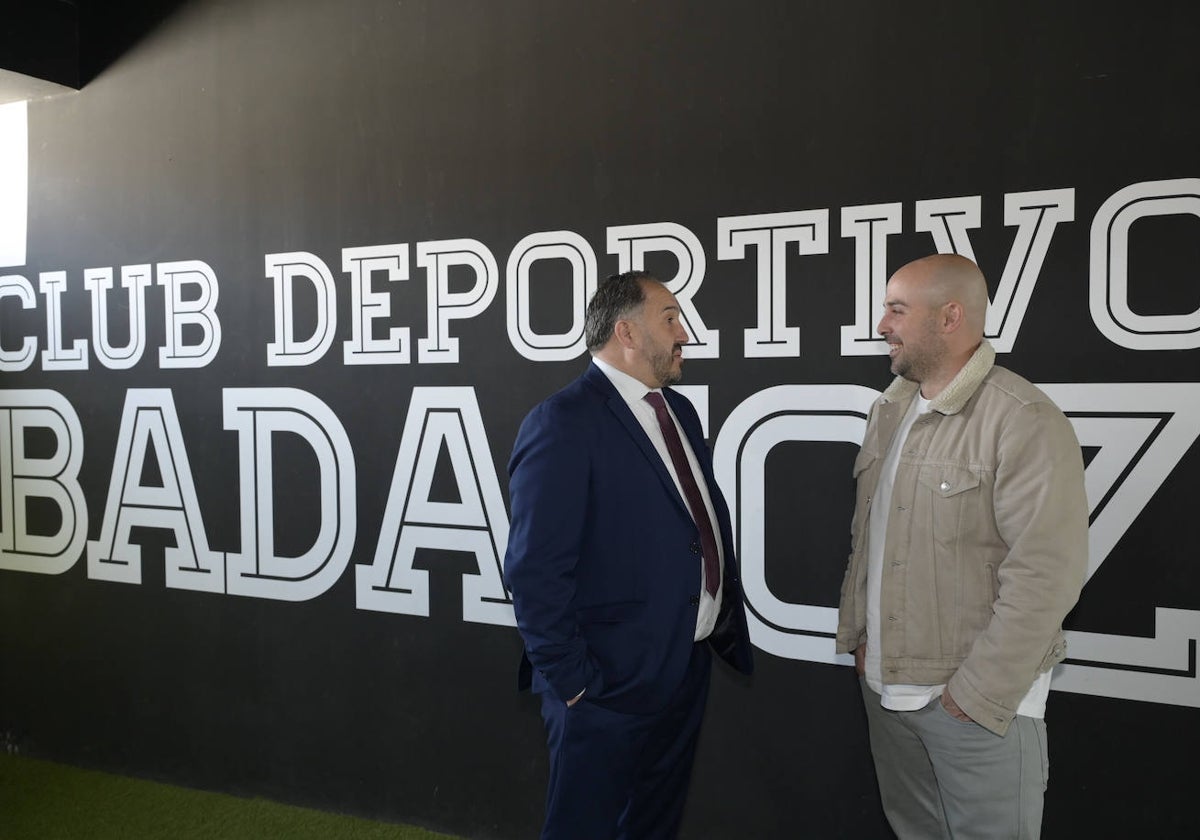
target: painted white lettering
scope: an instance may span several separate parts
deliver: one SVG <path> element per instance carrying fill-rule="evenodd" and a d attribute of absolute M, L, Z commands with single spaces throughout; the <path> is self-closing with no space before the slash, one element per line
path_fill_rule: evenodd
<path fill-rule="evenodd" d="M 686 358 L 719 358 L 719 331 L 706 326 L 692 299 L 703 283 L 706 272 L 706 256 L 700 241 L 691 230 L 677 223 L 660 222 L 656 223 L 609 227 L 607 233 L 608 253 L 618 255 L 618 272 L 645 269 L 645 254 L 653 252 L 669 252 L 678 263 L 678 270 L 673 278 L 660 278 L 679 302 L 682 320 L 691 340 L 684 350 Z"/>
<path fill-rule="evenodd" d="M 87 268 L 84 273 L 84 287 L 91 292 L 91 304 L 93 347 L 99 361 L 108 369 L 127 369 L 133 367 L 141 358 L 145 348 L 146 338 L 145 311 L 145 289 L 152 284 L 151 265 L 136 265 L 121 267 L 121 286 L 127 290 L 127 301 L 125 307 L 120 307 L 128 312 L 128 342 L 122 347 L 116 347 L 109 341 L 108 292 L 113 288 L 113 273 L 111 268 Z"/>
<path fill-rule="evenodd" d="M 241 553 L 227 553 L 227 591 L 231 594 L 291 601 L 307 600 L 321 595 L 341 576 L 351 556 L 356 530 L 356 472 L 353 453 L 343 426 L 327 405 L 308 392 L 289 388 L 249 388 L 224 390 L 224 428 L 239 432 L 240 489 L 242 526 Z M 273 487 L 273 438 L 280 433 L 296 434 L 312 449 L 318 464 L 319 530 L 313 543 L 300 557 L 278 557 L 274 542 L 276 515 Z"/>
<path fill-rule="evenodd" d="M 902 228 L 900 203 L 849 206 L 841 210 L 841 234 L 843 238 L 853 238 L 855 242 L 855 324 L 841 326 L 841 352 L 842 356 L 887 354 L 887 344 L 879 338 L 875 330 L 880 307 L 884 299 L 887 280 L 887 240 L 890 235 L 900 233 Z"/>
<path fill-rule="evenodd" d="M 42 369 L 47 370 L 82 370 L 88 368 L 87 345 L 86 339 L 76 339 L 70 349 L 63 347 L 62 310 L 61 298 L 66 288 L 66 273 L 62 271 L 40 273 L 39 278 L 39 290 L 46 300 L 47 349 L 42 352 Z"/>
<path fill-rule="evenodd" d="M 324 356 L 333 342 L 337 324 L 336 291 L 331 273 L 326 264 L 318 257 L 306 251 L 265 255 L 265 275 L 273 280 L 275 339 L 267 345 L 267 366 L 304 366 L 312 364 Z M 312 334 L 306 339 L 298 340 L 295 335 L 294 283 L 298 277 L 310 282 L 316 297 L 316 322 Z"/>
<path fill-rule="evenodd" d="M 32 336 L 25 336 L 19 349 L 7 349 L 3 346 L 4 342 L 0 338 L 0 371 L 11 372 L 18 372 L 29 368 L 37 354 L 37 339 Z M 18 275 L 0 276 L 0 300 L 6 297 L 17 297 L 23 309 L 35 309 L 36 301 L 33 287 L 25 277 Z"/>
<path fill-rule="evenodd" d="M 508 536 L 508 518 L 491 457 L 491 452 L 473 388 L 419 388 L 414 389 L 404 428 L 374 562 L 356 567 L 357 608 L 420 616 L 429 616 L 429 572 L 413 568 L 417 549 L 428 548 L 461 551 L 476 555 L 479 573 L 462 578 L 463 620 L 505 626 L 516 626 L 512 606 L 501 580 L 501 564 Z M 431 494 L 436 465 L 443 447 L 447 451 L 459 502 L 433 501 Z"/>
<path fill-rule="evenodd" d="M 390 298 L 387 292 L 372 290 L 372 274 L 378 271 L 387 271 L 387 281 L 392 283 L 409 279 L 408 250 L 406 243 L 342 249 L 343 271 L 349 274 L 351 279 L 351 318 L 352 338 L 343 344 L 343 362 L 348 365 L 385 364 L 407 364 L 410 360 L 409 327 L 391 327 L 386 338 L 373 337 L 372 321 L 391 316 Z"/>
<path fill-rule="evenodd" d="M 597 286 L 597 266 L 594 252 L 586 240 L 572 231 L 555 231 L 530 234 L 517 243 L 510 254 L 506 269 L 507 329 L 511 344 L 523 357 L 533 361 L 564 361 L 576 358 L 585 351 L 584 322 L 586 306 Z M 564 332 L 555 334 L 536 333 L 531 324 L 530 268 L 535 262 L 552 259 L 565 261 L 570 269 L 572 325 Z"/>
<path fill-rule="evenodd" d="M 130 539 L 134 526 L 171 531 L 176 546 L 165 548 L 165 585 L 171 588 L 215 592 L 224 592 L 224 568 L 222 555 L 209 549 L 191 470 L 170 389 L 132 389 L 127 392 L 112 468 L 107 502 L 99 539 L 87 543 L 89 578 L 134 584 L 142 583 L 141 547 Z M 144 478 L 152 446 L 159 482 L 147 483 Z"/>
<path fill-rule="evenodd" d="M 1101 567 L 1200 434 L 1200 383 L 1065 383 L 1040 386 L 1070 417 L 1082 447 L 1097 448 L 1086 469 L 1085 480 L 1090 514 L 1088 579 Z M 1200 707 L 1200 678 L 1195 669 L 1194 652 L 1200 641 L 1200 610 L 1155 608 L 1154 635 L 1149 637 L 1068 630 L 1068 661 L 1056 669 L 1052 688 L 1078 693 Z"/>
<path fill-rule="evenodd" d="M 1128 248 L 1130 227 L 1135 221 L 1159 216 L 1184 215 L 1200 217 L 1200 178 L 1177 179 L 1137 183 L 1119 190 L 1106 200 L 1094 217 L 1091 229 L 1089 303 L 1093 321 L 1102 334 L 1116 345 L 1133 350 L 1186 350 L 1200 347 L 1200 307 L 1190 313 L 1169 315 L 1143 315 L 1135 313 L 1129 305 L 1129 279 Z"/>
<path fill-rule="evenodd" d="M 458 338 L 450 336 L 450 320 L 470 319 L 480 314 L 493 302 L 499 283 L 499 272 L 495 258 L 486 246 L 473 239 L 449 240 L 417 243 L 417 264 L 426 270 L 427 278 L 427 323 L 428 337 L 418 340 L 419 361 L 423 363 L 455 363 L 459 361 Z M 471 269 L 475 276 L 475 281 L 468 290 L 452 292 L 450 288 L 449 271 L 454 265 Z"/>
<path fill-rule="evenodd" d="M 800 355 L 799 328 L 786 325 L 787 246 L 795 242 L 797 252 L 802 255 L 823 254 L 828 252 L 828 209 L 812 210 L 718 218 L 718 260 L 744 259 L 747 246 L 755 247 L 757 255 L 757 326 L 744 332 L 744 353 L 746 358 L 793 357 Z"/>
<path fill-rule="evenodd" d="M 782 657 L 829 663 L 852 664 L 852 657 L 835 655 L 836 608 L 792 603 L 781 601 L 768 587 L 764 512 L 766 459 L 775 446 L 786 441 L 820 441 L 860 443 L 865 430 L 865 417 L 879 392 L 855 385 L 787 385 L 772 387 L 756 393 L 737 406 L 721 428 L 714 450 L 714 474 L 727 497 L 741 570 L 750 636 L 756 647 Z"/>
<path fill-rule="evenodd" d="M 219 286 L 214 272 L 206 263 L 197 260 L 157 263 L 157 283 L 165 288 L 165 317 L 166 323 L 165 346 L 159 349 L 159 363 L 161 368 L 202 368 L 213 360 L 219 350 L 222 336 L 220 322 L 215 311 L 219 296 Z M 184 341 L 184 328 L 190 326 L 197 327 L 201 333 L 199 341 L 190 344 Z M 187 287 L 196 287 L 200 293 L 193 299 L 186 299 L 183 290 Z"/>
<path fill-rule="evenodd" d="M 78 477 L 83 451 L 83 436 L 78 417 L 73 407 L 62 395 L 50 390 L 0 390 L 0 554 L 0 569 L 47 574 L 60 574 L 73 567 L 79 556 L 88 529 L 88 513 L 85 499 Z M 31 527 L 28 504 L 31 499 L 49 500 L 59 511 L 57 529 L 54 534 L 35 533 L 42 528 Z M 35 429 L 48 431 L 54 440 L 53 449 L 43 456 L 29 454 L 27 432 Z"/>

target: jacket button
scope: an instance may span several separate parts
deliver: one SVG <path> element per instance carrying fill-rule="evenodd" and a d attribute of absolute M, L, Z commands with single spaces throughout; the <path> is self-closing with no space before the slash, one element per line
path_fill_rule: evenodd
<path fill-rule="evenodd" d="M 696 542 L 692 542 L 689 547 L 690 551 L 694 554 L 700 553 L 700 547 Z"/>
<path fill-rule="evenodd" d="M 946 492 L 951 489 L 951 485 L 948 482 L 944 481 L 940 483 L 939 488 L 942 492 Z"/>
<path fill-rule="evenodd" d="M 689 600 L 689 604 L 692 606 L 698 606 L 700 600 L 699 595 L 692 595 Z"/>

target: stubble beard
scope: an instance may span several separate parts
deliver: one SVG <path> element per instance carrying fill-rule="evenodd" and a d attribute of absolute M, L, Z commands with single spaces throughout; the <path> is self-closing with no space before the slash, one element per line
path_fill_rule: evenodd
<path fill-rule="evenodd" d="M 902 356 L 898 356 L 892 360 L 891 369 L 892 374 L 906 379 L 910 381 L 920 382 L 920 365 L 911 358 L 905 358 Z M 914 367 L 919 368 L 914 375 Z M 899 352 L 904 353 L 903 348 Z"/>
<path fill-rule="evenodd" d="M 673 345 L 669 353 L 663 354 L 656 354 L 652 359 L 652 368 L 656 381 L 660 382 L 660 387 L 666 387 L 676 384 L 681 381 L 682 377 L 681 369 L 676 369 L 674 353 L 677 349 L 681 349 L 681 345 Z"/>
<path fill-rule="evenodd" d="M 939 367 L 948 354 L 946 343 L 935 336 L 931 328 L 921 346 L 910 348 L 904 343 L 899 344 L 900 349 L 897 356 L 892 359 L 891 370 L 893 374 L 915 383 L 920 384 L 930 377 Z M 906 349 L 909 355 L 905 356 Z"/>

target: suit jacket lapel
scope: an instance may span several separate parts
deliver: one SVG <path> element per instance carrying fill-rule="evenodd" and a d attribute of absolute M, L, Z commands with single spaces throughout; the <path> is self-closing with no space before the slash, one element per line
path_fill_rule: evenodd
<path fill-rule="evenodd" d="M 608 377 L 594 365 L 590 364 L 584 375 L 585 380 L 604 395 L 607 407 L 625 429 L 651 465 L 668 494 L 676 503 L 684 514 L 691 518 L 691 514 L 662 458 L 624 399 L 612 384 Z"/>

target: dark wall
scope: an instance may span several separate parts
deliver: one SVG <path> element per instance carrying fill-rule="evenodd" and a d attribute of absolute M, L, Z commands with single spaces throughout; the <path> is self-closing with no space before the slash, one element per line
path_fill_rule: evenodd
<path fill-rule="evenodd" d="M 520 643 L 496 580 L 507 520 L 504 464 L 523 413 L 586 366 L 572 330 L 589 284 L 640 257 L 692 302 L 686 381 L 707 419 L 723 488 L 735 510 L 759 666 L 751 682 L 717 671 L 685 828 L 685 837 L 886 837 L 853 672 L 833 654 L 831 617 L 848 545 L 852 464 L 866 406 L 891 378 L 871 336 L 883 279 L 905 261 L 940 248 L 973 252 L 992 284 L 999 362 L 1044 385 L 1075 422 L 1088 462 L 1093 574 L 1069 623 L 1072 659 L 1057 673 L 1048 711 L 1052 760 L 1045 835 L 1194 837 L 1200 829 L 1191 801 L 1199 727 L 1200 574 L 1187 524 L 1195 516 L 1200 422 L 1200 204 L 1197 13 L 1181 4 L 1165 14 L 1099 5 L 910 8 L 907 4 L 199 0 L 184 5 L 78 93 L 27 105 L 28 221 L 25 264 L 0 268 L 0 643 L 0 733 L 23 754 L 498 839 L 535 835 L 547 769 L 536 702 L 514 691 Z M 98 269 L 112 270 L 112 290 L 97 307 Z M 375 266 L 356 295 L 354 268 Z M 103 351 L 93 308 L 107 316 Z"/>

